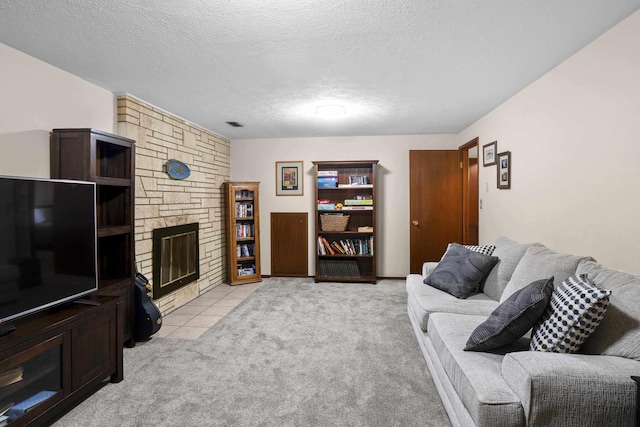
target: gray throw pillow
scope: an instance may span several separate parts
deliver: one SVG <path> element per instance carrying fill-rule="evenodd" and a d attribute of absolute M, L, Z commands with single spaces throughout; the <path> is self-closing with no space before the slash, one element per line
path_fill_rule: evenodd
<path fill-rule="evenodd" d="M 473 331 L 466 344 L 465 351 L 485 351 L 501 347 L 511 343 L 524 335 L 541 317 L 547 308 L 554 289 L 552 278 L 535 281 L 514 293 L 494 310 L 485 322 L 481 324 Z"/>
<path fill-rule="evenodd" d="M 457 243 L 452 243 L 448 251 L 433 271 L 423 282 L 428 285 L 446 292 L 460 299 L 465 299 L 473 293 L 477 291 L 479 284 L 486 276 L 499 258 L 472 251 Z"/>

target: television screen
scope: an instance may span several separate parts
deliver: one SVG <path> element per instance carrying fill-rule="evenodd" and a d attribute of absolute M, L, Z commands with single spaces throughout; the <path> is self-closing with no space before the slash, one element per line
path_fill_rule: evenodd
<path fill-rule="evenodd" d="M 90 182 L 8 177 L 0 177 L 0 323 L 87 295 L 97 289 L 97 261 L 95 184 Z"/>

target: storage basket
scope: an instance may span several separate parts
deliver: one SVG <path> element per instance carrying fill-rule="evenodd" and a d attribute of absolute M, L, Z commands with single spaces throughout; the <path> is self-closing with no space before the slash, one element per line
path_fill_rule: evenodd
<path fill-rule="evenodd" d="M 345 231 L 347 226 L 350 215 L 334 215 L 324 214 L 320 215 L 321 227 L 322 231 L 337 232 Z"/>

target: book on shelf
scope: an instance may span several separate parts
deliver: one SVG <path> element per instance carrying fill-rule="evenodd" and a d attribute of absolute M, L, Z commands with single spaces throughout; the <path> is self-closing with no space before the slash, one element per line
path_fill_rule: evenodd
<path fill-rule="evenodd" d="M 347 277 L 356 278 L 360 276 L 360 272 L 356 261 L 347 259 L 322 259 L 318 261 L 318 275 L 321 277 Z"/>
<path fill-rule="evenodd" d="M 43 390 L 16 404 L 9 409 L 6 414 L 11 422 L 18 418 L 31 409 L 37 405 L 43 402 L 51 397 L 57 393 L 54 391 Z"/>
<path fill-rule="evenodd" d="M 338 175 L 338 171 L 336 170 L 320 170 L 317 172 L 317 176 L 320 177 L 337 177 Z"/>
<path fill-rule="evenodd" d="M 373 188 L 373 185 L 371 184 L 361 184 L 363 185 L 355 184 L 338 184 L 338 187 L 341 188 Z"/>
<path fill-rule="evenodd" d="M 356 206 L 350 205 L 352 206 L 344 206 L 340 209 L 343 210 L 373 210 L 373 206 Z"/>
<path fill-rule="evenodd" d="M 23 378 L 24 367 L 16 367 L 0 373 L 0 387 L 8 386 L 9 385 L 21 381 Z"/>
<path fill-rule="evenodd" d="M 349 184 L 354 185 L 364 185 L 368 184 L 368 177 L 363 175 L 349 175 L 348 180 Z"/>
<path fill-rule="evenodd" d="M 318 236 L 317 240 L 318 250 L 318 254 L 321 255 L 326 255 L 326 250 L 321 236 Z"/>
<path fill-rule="evenodd" d="M 235 193 L 235 197 L 238 199 L 246 199 L 253 198 L 253 191 L 249 190 L 237 190 Z"/>
<path fill-rule="evenodd" d="M 345 252 L 341 245 L 338 242 L 334 241 L 332 242 L 331 243 L 332 248 L 333 246 L 335 252 L 339 254 L 345 254 Z"/>
<path fill-rule="evenodd" d="M 326 188 L 334 188 L 338 186 L 338 180 L 337 176 L 335 177 L 318 177 L 317 180 L 317 186 L 319 189 Z"/>
<path fill-rule="evenodd" d="M 331 244 L 327 241 L 325 237 L 321 236 L 320 237 L 322 242 L 326 250 L 324 251 L 327 252 L 329 253 L 327 254 L 333 255 L 335 254 L 335 250 L 332 248 Z"/>
<path fill-rule="evenodd" d="M 373 205 L 373 199 L 371 198 L 369 199 L 345 199 L 344 202 L 345 205 Z"/>
<path fill-rule="evenodd" d="M 318 204 L 317 206 L 317 210 L 335 210 L 335 204 L 331 203 L 324 203 L 322 204 Z"/>

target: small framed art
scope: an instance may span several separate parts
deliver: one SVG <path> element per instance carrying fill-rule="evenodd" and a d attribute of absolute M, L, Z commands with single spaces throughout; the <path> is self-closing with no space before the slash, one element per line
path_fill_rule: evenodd
<path fill-rule="evenodd" d="M 510 151 L 505 151 L 497 154 L 497 189 L 510 189 L 511 175 L 511 155 Z"/>
<path fill-rule="evenodd" d="M 496 159 L 497 141 L 495 141 L 490 143 L 483 146 L 483 166 L 490 166 L 496 164 Z"/>
<path fill-rule="evenodd" d="M 303 161 L 294 161 L 284 162 L 276 161 L 276 196 L 303 196 Z"/>

